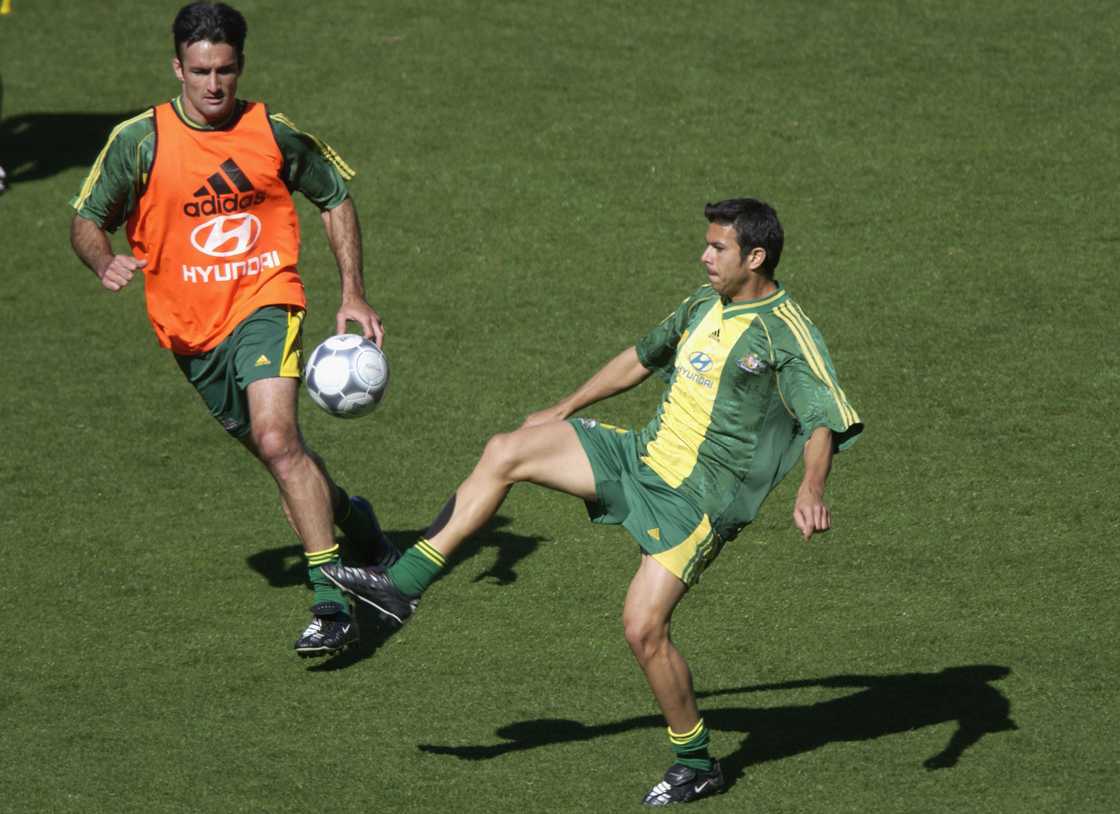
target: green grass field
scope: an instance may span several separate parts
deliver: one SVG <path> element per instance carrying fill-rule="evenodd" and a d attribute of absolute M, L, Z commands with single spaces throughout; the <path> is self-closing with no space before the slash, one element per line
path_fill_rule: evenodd
<path fill-rule="evenodd" d="M 789 521 L 796 471 L 680 607 L 674 629 L 733 785 L 697 811 L 820 812 L 1114 812 L 1120 793 L 1115 737 L 1118 618 L 1117 367 L 1120 11 L 1108 2 L 700 2 L 299 3 L 243 0 L 250 31 L 241 96 L 262 99 L 332 144 L 360 172 L 351 187 L 363 220 L 369 297 L 385 318 L 394 383 L 383 410 L 357 422 L 335 421 L 303 399 L 304 432 L 344 486 L 372 498 L 397 543 L 409 545 L 476 460 L 487 437 L 562 396 L 702 283 L 703 203 L 749 193 L 774 203 L 788 234 L 779 277 L 824 331 L 847 393 L 868 425 L 862 441 L 837 460 L 829 487 L 835 530 L 805 545 Z M 265 472 L 224 435 L 150 334 L 139 285 L 111 296 L 70 253 L 67 204 L 115 120 L 178 92 L 169 65 L 172 3 L 17 0 L 0 22 L 0 160 L 13 184 L 0 199 L 0 328 L 3 338 L 0 601 L 6 652 L 0 659 L 0 810 L 15 812 L 631 812 L 671 757 L 655 705 L 621 635 L 620 608 L 637 550 L 623 530 L 590 526 L 577 500 L 521 486 L 400 633 L 384 636 L 368 618 L 362 648 L 328 663 L 297 660 L 290 645 L 308 617 L 302 562 Z M 309 344 L 332 332 L 338 280 L 313 208 L 303 203 Z M 590 411 L 613 424 L 641 425 L 658 401 L 650 383 Z"/>

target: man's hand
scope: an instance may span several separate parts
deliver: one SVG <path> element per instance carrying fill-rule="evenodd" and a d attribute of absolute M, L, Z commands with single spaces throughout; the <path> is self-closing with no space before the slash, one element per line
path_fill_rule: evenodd
<path fill-rule="evenodd" d="M 569 416 L 569 412 L 560 405 L 555 406 L 535 412 L 526 417 L 520 428 L 526 428 L 564 420 Z"/>
<path fill-rule="evenodd" d="M 107 233 L 94 222 L 76 214 L 71 222 L 71 244 L 77 256 L 98 278 L 104 288 L 116 292 L 128 284 L 137 272 L 141 271 L 147 264 L 147 260 L 138 260 L 131 255 L 119 255 L 114 253 Z"/>
<path fill-rule="evenodd" d="M 822 426 L 815 429 L 805 445 L 803 455 L 805 472 L 796 497 L 793 520 L 805 540 L 809 540 L 814 533 L 828 531 L 831 525 L 831 516 L 828 508 L 823 501 L 823 495 L 832 460 L 832 434 L 828 427 Z"/>
<path fill-rule="evenodd" d="M 798 492 L 793 513 L 793 521 L 803 536 L 804 540 L 808 541 L 814 533 L 828 531 L 831 526 L 831 518 L 829 509 L 824 503 L 821 494 L 812 489 L 802 487 Z"/>
<path fill-rule="evenodd" d="M 346 332 L 348 322 L 352 321 L 359 325 L 363 336 L 368 339 L 372 339 L 381 348 L 384 336 L 384 331 L 379 314 L 365 301 L 355 299 L 341 304 L 336 317 L 336 333 L 341 334 Z"/>
<path fill-rule="evenodd" d="M 114 255 L 102 269 L 95 271 L 100 280 L 103 287 L 111 291 L 118 291 L 127 285 L 133 278 L 135 274 L 143 269 L 147 264 L 147 260 L 138 260 L 130 255 Z"/>

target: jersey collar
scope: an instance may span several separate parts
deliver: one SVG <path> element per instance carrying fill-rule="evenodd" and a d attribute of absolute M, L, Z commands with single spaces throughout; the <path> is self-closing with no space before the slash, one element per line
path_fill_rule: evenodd
<path fill-rule="evenodd" d="M 748 313 L 759 313 L 771 311 L 789 298 L 781 282 L 775 281 L 778 290 L 758 299 L 736 302 L 723 302 L 724 317 L 735 316 Z"/>
<path fill-rule="evenodd" d="M 200 124 L 190 119 L 185 113 L 182 107 L 182 97 L 177 95 L 171 102 L 173 109 L 182 123 L 192 129 L 200 131 L 213 131 L 228 130 L 236 125 L 244 111 L 247 103 L 240 99 L 236 101 L 235 107 L 229 118 L 220 125 L 214 126 L 207 124 Z"/>

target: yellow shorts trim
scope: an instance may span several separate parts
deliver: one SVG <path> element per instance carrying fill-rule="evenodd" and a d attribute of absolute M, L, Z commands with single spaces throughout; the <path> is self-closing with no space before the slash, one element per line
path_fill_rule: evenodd
<path fill-rule="evenodd" d="M 280 377 L 300 378 L 302 367 L 302 350 L 301 333 L 305 310 L 297 308 L 288 308 L 287 329 L 282 358 L 280 364 L 279 373 Z"/>
<path fill-rule="evenodd" d="M 714 533 L 707 515 L 703 515 L 699 524 L 680 544 L 668 550 L 650 555 L 664 568 L 690 586 L 696 583 L 703 571 L 719 552 L 723 546 Z"/>

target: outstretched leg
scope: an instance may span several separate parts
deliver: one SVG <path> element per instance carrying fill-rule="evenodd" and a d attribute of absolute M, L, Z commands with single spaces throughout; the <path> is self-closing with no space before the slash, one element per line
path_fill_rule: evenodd
<path fill-rule="evenodd" d="M 472 534 L 479 530 L 494 515 L 515 482 L 531 482 L 589 500 L 595 499 L 595 482 L 591 465 L 574 429 L 565 422 L 550 422 L 491 437 L 475 469 L 459 487 L 423 537 L 388 570 L 349 568 L 335 564 L 324 567 L 324 573 L 337 586 L 380 611 L 383 615 L 399 624 L 410 616 L 420 596 L 445 566 L 447 558 Z"/>
<path fill-rule="evenodd" d="M 574 429 L 566 422 L 552 422 L 497 435 L 490 439 L 476 467 L 458 489 L 425 535 L 432 547 L 447 557 L 466 539 L 482 527 L 496 513 L 512 485 L 519 482 L 530 482 L 588 500 L 595 499 L 595 483 L 591 466 Z"/>

